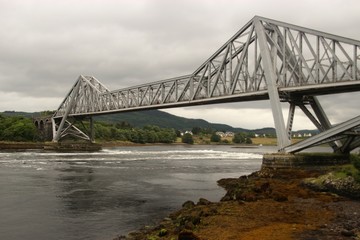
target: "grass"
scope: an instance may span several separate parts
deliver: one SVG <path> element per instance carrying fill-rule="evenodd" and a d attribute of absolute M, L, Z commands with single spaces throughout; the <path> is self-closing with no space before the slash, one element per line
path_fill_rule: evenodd
<path fill-rule="evenodd" d="M 260 138 L 251 138 L 251 139 L 253 143 L 253 144 L 258 145 L 277 145 L 277 139 L 275 138 L 262 138 L 258 137 Z"/>
<path fill-rule="evenodd" d="M 341 166 L 338 170 L 334 172 L 334 176 L 337 178 L 345 178 L 349 176 L 356 176 L 358 174 L 358 170 L 351 164 Z"/>

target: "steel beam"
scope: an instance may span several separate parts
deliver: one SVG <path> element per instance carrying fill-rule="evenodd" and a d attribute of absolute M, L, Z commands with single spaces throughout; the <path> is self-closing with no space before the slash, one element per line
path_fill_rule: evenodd
<path fill-rule="evenodd" d="M 286 130 L 287 130 L 288 138 L 291 139 L 291 137 L 293 122 L 295 113 L 295 109 L 296 107 L 295 103 L 290 103 L 288 116 L 288 120 Z"/>
<path fill-rule="evenodd" d="M 80 86 L 80 80 L 81 76 L 80 75 L 78 82 L 73 89 L 73 90 L 69 95 L 70 99 L 69 103 L 66 108 L 65 111 L 64 115 L 63 115 L 60 123 L 58 128 L 57 129 L 53 139 L 54 142 L 57 142 L 60 138 L 66 121 L 69 114 L 76 102 L 76 98 L 77 98 Z"/>
<path fill-rule="evenodd" d="M 283 115 L 278 91 L 277 82 L 277 77 L 275 71 L 274 73 L 273 60 L 272 62 L 270 51 L 268 47 L 264 29 L 259 19 L 255 18 L 254 21 L 255 29 L 259 42 L 259 46 L 261 53 L 262 58 L 264 67 L 264 71 L 267 83 L 268 92 L 274 120 L 276 131 L 278 143 L 278 147 L 281 149 L 287 146 L 291 143 L 286 132 L 286 130 Z"/>
<path fill-rule="evenodd" d="M 335 126 L 312 137 L 295 144 L 288 146 L 284 148 L 284 151 L 292 153 L 294 153 L 302 150 L 316 145 L 327 139 L 329 139 L 343 133 L 352 129 L 360 126 L 360 116 L 351 119 Z"/>

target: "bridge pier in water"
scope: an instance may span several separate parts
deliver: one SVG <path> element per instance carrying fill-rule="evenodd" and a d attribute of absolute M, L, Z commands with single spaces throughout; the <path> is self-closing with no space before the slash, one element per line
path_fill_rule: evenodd
<path fill-rule="evenodd" d="M 52 144 L 47 144 L 47 149 L 62 150 L 68 149 L 79 150 L 97 150 L 101 149 L 100 145 L 95 143 L 94 121 L 92 116 L 87 117 L 73 118 L 68 118 L 66 121 L 53 119 L 53 135 L 55 136 Z M 59 127 L 61 124 L 61 122 L 64 122 L 64 126 L 67 126 L 63 130 L 59 131 Z M 78 127 L 74 125 L 77 123 Z"/>
<path fill-rule="evenodd" d="M 84 118 L 83 117 L 79 118 L 70 118 L 66 120 L 64 124 L 66 127 L 62 132 L 58 132 L 59 134 L 59 140 L 48 143 L 43 147 L 47 150 L 66 151 L 97 151 L 101 149 L 101 145 L 95 143 L 94 124 L 92 116 Z M 53 120 L 53 128 L 57 129 L 60 123 Z M 82 126 L 80 127 L 76 127 L 75 124 Z M 84 123 L 84 121 L 87 122 L 89 123 Z"/>

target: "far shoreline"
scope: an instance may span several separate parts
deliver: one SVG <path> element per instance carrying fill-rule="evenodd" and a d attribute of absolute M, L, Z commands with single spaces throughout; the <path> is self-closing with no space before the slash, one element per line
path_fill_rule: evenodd
<path fill-rule="evenodd" d="M 169 143 L 144 143 L 122 142 L 118 142 L 111 141 L 107 142 L 96 142 L 95 144 L 100 146 L 101 148 L 122 147 L 135 147 L 158 146 L 168 146 L 181 145 L 185 146 L 189 145 L 200 146 L 229 146 L 232 148 L 257 148 L 261 146 L 276 146 L 276 144 L 241 144 L 225 143 L 227 144 L 221 143 L 211 143 L 207 144 L 203 143 L 188 144 L 179 142 Z M 47 146 L 56 145 L 51 142 L 12 142 L 0 141 L 0 150 L 34 150 L 38 149 L 51 150 L 57 150 L 55 149 L 48 149 Z M 68 142 L 63 144 L 69 146 L 78 144 L 79 145 L 84 145 L 92 143 L 74 142 Z M 70 147 L 66 150 L 82 150 L 75 147 L 74 148 Z"/>

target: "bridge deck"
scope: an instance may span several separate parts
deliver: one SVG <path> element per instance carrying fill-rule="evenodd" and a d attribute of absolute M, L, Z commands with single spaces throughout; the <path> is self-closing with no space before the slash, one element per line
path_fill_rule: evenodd
<path fill-rule="evenodd" d="M 99 111 L 89 112 L 70 113 L 69 116 L 77 117 L 84 116 L 82 117 L 104 115 L 122 112 L 127 112 L 154 109 L 161 109 L 192 106 L 214 104 L 237 102 L 241 102 L 265 100 L 269 100 L 269 95 L 267 90 L 263 90 L 261 91 L 251 92 L 235 94 L 231 95 L 200 99 L 196 99 L 191 101 L 182 101 L 170 103 L 153 103 L 149 105 L 123 107 Z M 284 99 L 282 100 L 286 101 L 286 97 L 291 95 L 293 97 L 315 95 L 313 96 L 322 95 L 326 95 L 360 91 L 360 80 L 356 81 L 345 81 L 333 83 L 311 85 L 292 87 L 287 87 L 279 88 L 279 93 Z M 151 85 L 151 83 L 147 85 L 140 85 L 135 87 L 117 90 L 110 92 L 113 93 L 136 90 L 145 86 Z M 54 118 L 61 118 L 62 114 L 58 116 L 54 116 Z"/>

